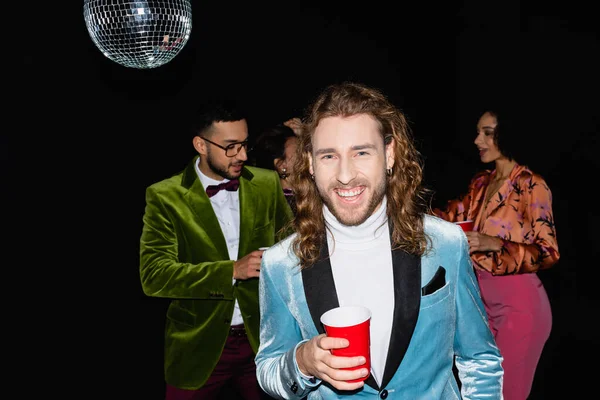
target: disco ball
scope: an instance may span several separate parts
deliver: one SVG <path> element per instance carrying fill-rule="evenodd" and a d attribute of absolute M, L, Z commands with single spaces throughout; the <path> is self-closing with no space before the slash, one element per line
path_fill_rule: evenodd
<path fill-rule="evenodd" d="M 94 43 L 107 58 L 126 67 L 142 69 L 156 68 L 171 61 L 184 47 L 190 36 L 192 25 L 191 5 L 189 0 L 146 0 L 138 1 L 116 0 L 84 0 L 84 17 L 87 29 Z"/>

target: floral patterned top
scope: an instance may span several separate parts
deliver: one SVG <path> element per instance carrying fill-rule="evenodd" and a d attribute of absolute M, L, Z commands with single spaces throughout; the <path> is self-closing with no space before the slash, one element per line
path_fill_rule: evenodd
<path fill-rule="evenodd" d="M 497 172 L 488 170 L 476 174 L 471 181 L 467 193 L 458 199 L 448 201 L 446 210 L 434 209 L 433 214 L 451 222 L 474 220 L 474 231 L 503 239 L 504 243 L 500 251 L 478 252 L 472 253 L 471 257 L 475 265 L 486 270 L 495 275 L 531 273 L 552 267 L 560 258 L 552 209 L 552 196 L 551 191 L 542 177 L 534 173 L 525 166 L 516 164 L 508 177 L 488 202 L 484 206 L 486 188 Z"/>

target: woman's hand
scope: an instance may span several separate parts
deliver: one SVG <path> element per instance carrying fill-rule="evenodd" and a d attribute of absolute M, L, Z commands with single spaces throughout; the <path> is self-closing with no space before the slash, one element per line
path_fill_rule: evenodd
<path fill-rule="evenodd" d="M 503 243 L 502 239 L 494 236 L 491 236 L 474 231 L 465 232 L 467 237 L 469 246 L 469 253 L 477 252 L 498 251 L 501 250 Z"/>
<path fill-rule="evenodd" d="M 292 129 L 297 136 L 301 135 L 303 123 L 300 118 L 296 117 L 294 117 L 282 123 Z"/>

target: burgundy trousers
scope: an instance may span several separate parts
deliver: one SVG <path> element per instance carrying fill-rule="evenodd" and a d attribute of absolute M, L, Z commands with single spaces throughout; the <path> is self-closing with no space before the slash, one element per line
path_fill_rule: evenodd
<path fill-rule="evenodd" d="M 226 397 L 234 399 L 257 400 L 271 399 L 259 386 L 256 376 L 255 356 L 243 328 L 232 327 L 231 331 L 220 359 L 208 380 L 201 389 L 193 390 L 182 389 L 166 384 L 166 400 L 191 400 L 224 399 L 226 393 L 231 395 Z"/>

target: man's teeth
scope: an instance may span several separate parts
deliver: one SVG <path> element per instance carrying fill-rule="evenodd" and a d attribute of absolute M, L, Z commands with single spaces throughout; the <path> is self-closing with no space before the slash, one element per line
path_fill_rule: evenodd
<path fill-rule="evenodd" d="M 344 191 L 338 191 L 338 195 L 342 197 L 351 197 L 359 195 L 365 189 L 354 189 L 356 190 Z"/>

